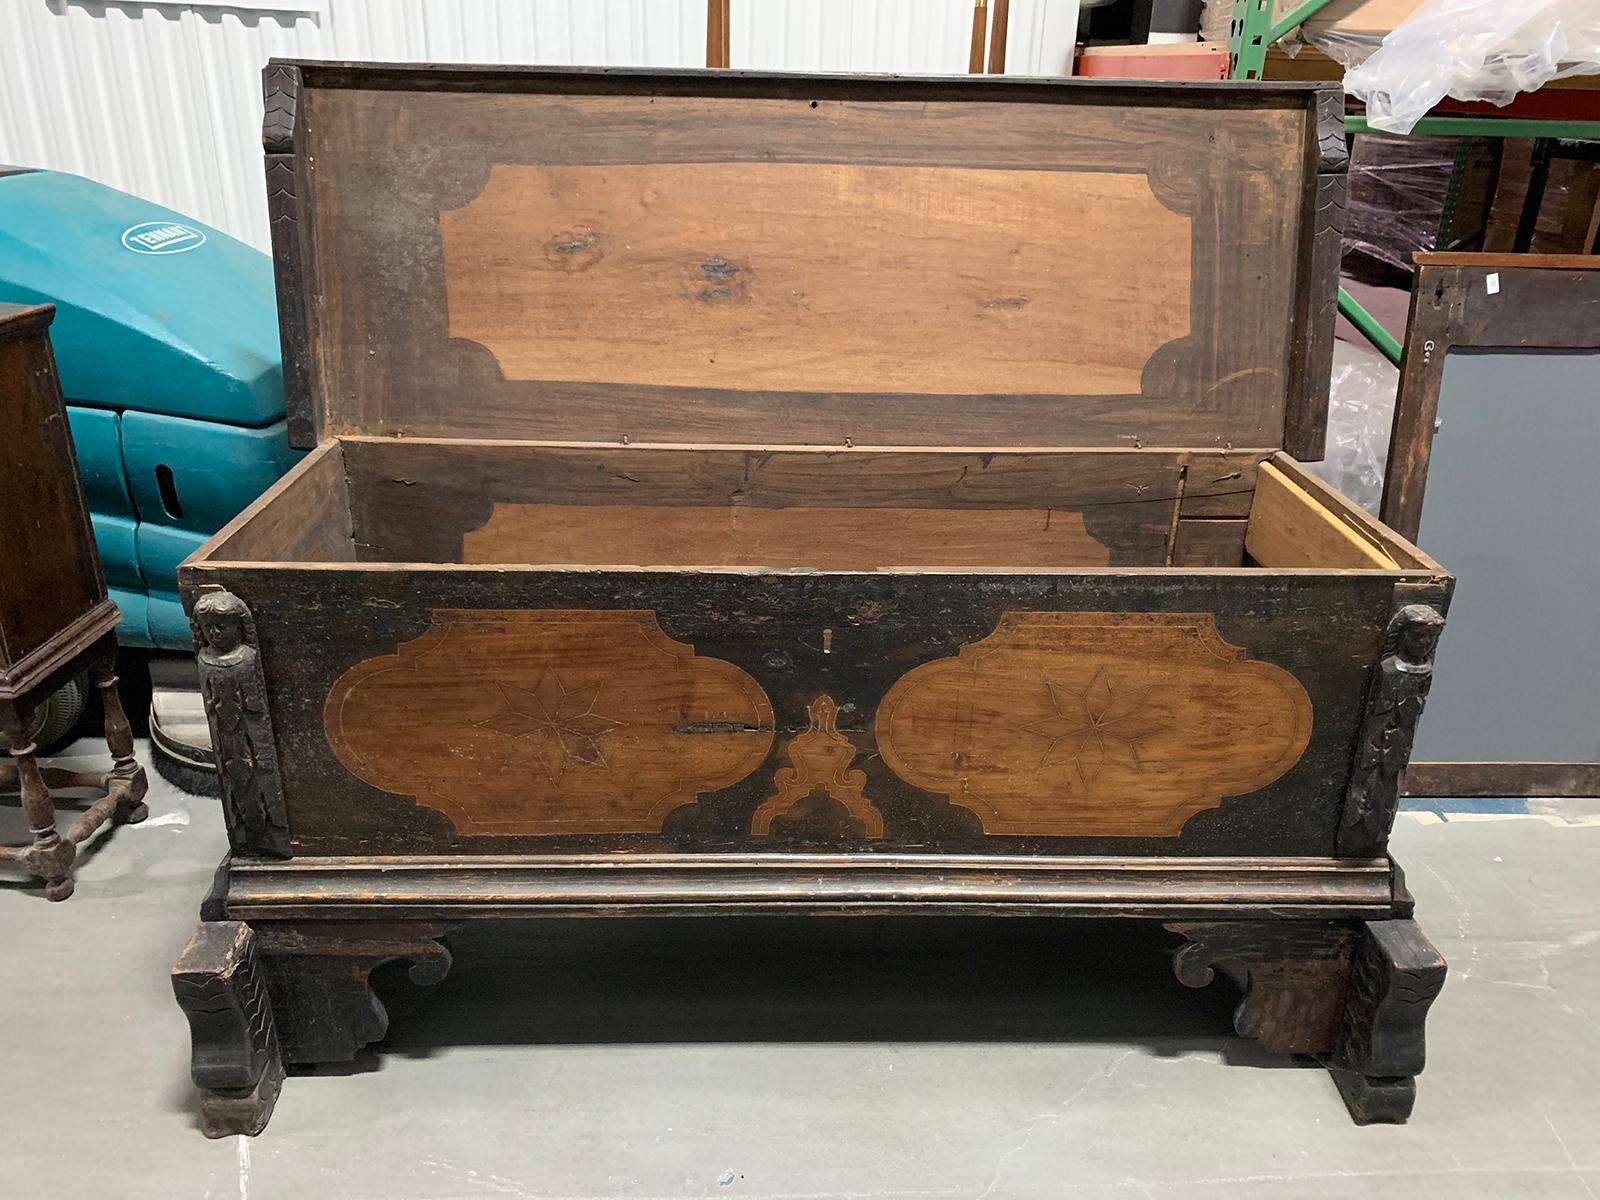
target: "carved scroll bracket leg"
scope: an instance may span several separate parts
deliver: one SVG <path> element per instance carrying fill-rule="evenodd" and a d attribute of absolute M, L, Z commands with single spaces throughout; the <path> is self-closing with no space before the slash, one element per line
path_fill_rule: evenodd
<path fill-rule="evenodd" d="M 1345 989 L 1355 937 L 1351 926 L 1316 922 L 1266 922 L 1174 923 L 1166 927 L 1189 940 L 1175 953 L 1174 970 L 1179 981 L 1192 988 L 1207 986 L 1219 968 L 1242 986 L 1245 992 L 1234 1014 L 1234 1026 L 1240 1036 L 1256 1039 L 1270 1052 L 1324 1054 L 1334 1050 L 1339 1034 Z"/>
<path fill-rule="evenodd" d="M 201 1107 L 202 1130 L 207 1137 L 261 1133 L 271 1116 L 284 1076 L 273 1008 L 254 935 L 249 926 L 233 921 L 205 921 L 172 968 L 173 990 L 191 1028 L 193 1081 L 203 1092 Z"/>
<path fill-rule="evenodd" d="M 1405 919 L 1365 923 L 1356 946 L 1338 1043 L 1327 1064 L 1356 1123 L 1403 1122 L 1410 1116 L 1415 1097 L 1415 1077 L 1423 1069 L 1425 1058 L 1424 1025 L 1428 1009 L 1441 990 L 1446 974 L 1446 964 L 1413 920 Z"/>
<path fill-rule="evenodd" d="M 297 927 L 265 925 L 258 928 L 263 959 L 273 998 L 284 1061 L 297 1065 L 352 1061 L 364 1047 L 385 1037 L 388 1029 L 388 1014 L 369 983 L 372 970 L 395 959 L 410 961 L 409 979 L 420 986 L 441 982 L 451 968 L 451 952 L 437 940 L 440 928 L 415 926 L 318 924 Z"/>

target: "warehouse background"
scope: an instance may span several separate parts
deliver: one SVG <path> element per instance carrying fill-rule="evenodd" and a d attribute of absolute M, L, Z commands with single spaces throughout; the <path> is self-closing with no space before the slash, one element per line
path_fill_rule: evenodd
<path fill-rule="evenodd" d="M 0 28 L 0 162 L 74 172 L 194 216 L 263 250 L 270 249 L 260 157 L 260 68 L 272 56 L 391 61 L 634 65 L 693 67 L 705 65 L 706 0 L 265 0 L 251 5 L 82 3 L 77 0 L 11 0 Z M 967 64 L 973 0 L 733 0 L 730 14 L 732 67 L 820 71 L 963 72 Z M 1012 0 L 1006 69 L 1011 73 L 1067 74 L 1079 7 L 1077 0 Z"/>

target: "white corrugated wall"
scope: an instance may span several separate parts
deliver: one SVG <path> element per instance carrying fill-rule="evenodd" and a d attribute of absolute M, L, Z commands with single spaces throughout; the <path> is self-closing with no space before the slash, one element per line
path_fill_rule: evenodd
<path fill-rule="evenodd" d="M 396 61 L 702 66 L 705 60 L 706 0 L 303 0 L 264 0 L 258 5 L 87 3 L 76 0 L 0 0 L 0 162 L 71 171 L 164 204 L 266 250 L 268 237 L 260 158 L 260 69 L 269 56 Z M 732 0 L 731 25 L 732 66 L 798 70 L 958 72 L 966 69 L 972 0 Z M 1012 72 L 1065 73 L 1077 17 L 1077 0 L 1013 0 L 1007 66 Z"/>

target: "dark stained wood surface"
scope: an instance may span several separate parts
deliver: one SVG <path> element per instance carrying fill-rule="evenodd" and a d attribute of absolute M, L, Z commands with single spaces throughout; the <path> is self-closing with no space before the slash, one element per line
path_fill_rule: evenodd
<path fill-rule="evenodd" d="M 1318 423 L 1318 374 L 1295 348 L 1322 317 L 1294 307 L 1300 261 L 1327 231 L 1306 203 L 1323 168 L 1316 92 L 1297 88 L 1146 87 L 1001 79 L 934 80 L 673 73 L 360 69 L 275 63 L 280 90 L 292 65 L 303 84 L 294 111 L 293 223 L 306 273 L 301 316 L 285 324 L 312 349 L 291 388 L 309 388 L 322 433 L 789 444 L 1282 446 L 1291 420 L 1298 445 Z"/>
<path fill-rule="evenodd" d="M 1600 256 L 1418 254 L 1381 509 L 1383 522 L 1408 539 L 1417 537 L 1446 358 L 1451 349 L 1465 347 L 1520 349 L 1600 349 Z M 1496 275 L 1496 292 L 1488 291 L 1488 275 Z"/>
<path fill-rule="evenodd" d="M 751 814 L 773 792 L 775 772 L 792 766 L 783 748 L 813 724 L 808 709 L 821 694 L 838 704 L 838 730 L 857 747 L 869 797 L 884 816 L 883 849 L 1009 853 L 1240 854 L 1330 854 L 1342 807 L 1355 728 L 1401 573 L 1116 570 L 989 574 L 791 574 L 749 571 L 563 570 L 322 564 L 257 566 L 199 561 L 183 569 L 183 585 L 190 600 L 207 586 L 224 586 L 247 602 L 260 635 L 295 854 L 333 854 L 798 848 L 803 842 L 750 836 Z M 356 663 L 389 654 L 427 631 L 440 611 L 514 610 L 650 610 L 665 636 L 744 671 L 771 701 L 775 738 L 764 762 L 745 777 L 674 811 L 658 833 L 543 837 L 461 836 L 442 813 L 410 799 L 418 790 L 386 791 L 358 778 L 332 753 L 324 710 L 335 681 Z M 886 693 L 908 671 L 988 637 L 1007 612 L 1213 613 L 1221 636 L 1250 657 L 1289 672 L 1307 694 L 1314 717 L 1306 750 L 1278 780 L 1191 818 L 1176 836 L 1034 837 L 986 835 L 972 811 L 902 779 L 878 754 L 872 722 Z M 459 705 L 430 706 L 425 688 L 407 702 L 408 720 L 422 726 L 481 719 Z M 526 661 L 503 656 L 481 686 L 490 693 L 496 680 L 537 687 L 541 657 Z"/>
<path fill-rule="evenodd" d="M 1405 795 L 1420 797 L 1600 797 L 1600 762 L 1453 762 L 1415 761 L 1408 766 L 1403 779 Z"/>
<path fill-rule="evenodd" d="M 921 912 L 1104 916 L 1202 919 L 1219 916 L 1384 917 L 1392 910 L 1390 868 L 1381 860 L 1239 858 L 1021 857 L 1004 855 L 791 854 L 461 857 L 328 858 L 303 856 L 287 862 L 240 860 L 232 867 L 226 909 L 231 918 L 258 921 L 329 920 L 491 919 L 543 915 L 704 915 L 715 912 L 849 914 Z"/>
<path fill-rule="evenodd" d="M 107 600 L 47 330 L 54 313 L 53 307 L 0 304 L 0 684 L 19 688 L 43 667 L 33 657 L 76 621 L 89 620 Z M 104 633 L 105 629 L 80 630 L 76 644 L 60 646 L 62 656 L 71 655 Z"/>
<path fill-rule="evenodd" d="M 1171 561 L 1173 567 L 1216 566 L 1239 566 L 1245 564 L 1244 541 L 1248 521 L 1236 519 L 1197 519 L 1180 519 L 1176 529 Z"/>

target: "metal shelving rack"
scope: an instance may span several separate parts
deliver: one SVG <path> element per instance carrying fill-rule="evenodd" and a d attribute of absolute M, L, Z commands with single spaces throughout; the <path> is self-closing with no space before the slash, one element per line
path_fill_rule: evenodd
<path fill-rule="evenodd" d="M 1235 0 L 1229 38 L 1230 78 L 1237 80 L 1263 79 L 1269 48 L 1318 13 L 1335 0 L 1307 0 L 1274 21 L 1274 0 Z M 1466 114 L 1434 114 L 1423 118 L 1411 132 L 1416 134 L 1467 137 L 1510 137 L 1600 139 L 1600 120 Z M 1339 288 L 1338 309 L 1390 362 L 1400 366 L 1402 347 L 1344 288 Z M 1346 115 L 1346 131 L 1353 134 L 1372 131 L 1365 115 Z"/>

